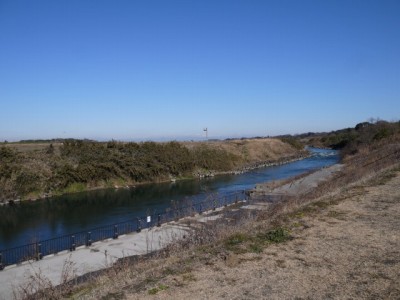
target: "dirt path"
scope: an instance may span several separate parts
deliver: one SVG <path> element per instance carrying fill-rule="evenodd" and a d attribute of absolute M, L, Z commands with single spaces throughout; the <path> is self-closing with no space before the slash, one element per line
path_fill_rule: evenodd
<path fill-rule="evenodd" d="M 286 226 L 290 227 L 293 240 L 280 244 L 274 244 L 267 247 L 260 253 L 250 253 L 240 254 L 230 259 L 215 259 L 183 275 L 169 276 L 160 283 L 153 296 L 149 290 L 125 295 L 130 299 L 400 299 L 400 172 L 384 184 L 356 187 L 339 196 L 334 205 L 324 205 L 318 204 L 295 215 L 288 219 Z"/>

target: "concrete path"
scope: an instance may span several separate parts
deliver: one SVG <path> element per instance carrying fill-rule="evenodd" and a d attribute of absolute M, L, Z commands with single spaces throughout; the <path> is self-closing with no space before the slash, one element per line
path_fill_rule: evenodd
<path fill-rule="evenodd" d="M 173 242 L 181 239 L 191 231 L 198 224 L 210 222 L 214 221 L 222 217 L 221 211 L 225 208 L 221 207 L 192 217 L 185 217 L 176 222 L 172 222 L 148 229 L 144 229 L 139 233 L 133 233 L 119 236 L 118 239 L 110 239 L 93 243 L 90 247 L 82 246 L 71 252 L 67 250 L 60 252 L 55 255 L 44 256 L 41 261 L 29 261 L 16 265 L 9 266 L 0 272 L 0 300 L 10 299 L 14 299 L 19 287 L 26 286 L 32 281 L 32 277 L 36 277 L 36 279 L 40 276 L 44 279 L 49 281 L 54 286 L 59 285 L 69 279 L 104 269 L 113 265 L 118 259 L 131 256 L 147 254 L 161 249 Z M 187 223 L 192 223 L 190 228 Z"/>
<path fill-rule="evenodd" d="M 193 217 L 187 217 L 182 219 L 177 222 L 171 222 L 158 227 L 143 230 L 139 233 L 133 233 L 121 236 L 117 239 L 111 239 L 94 243 L 89 247 L 83 246 L 72 252 L 66 251 L 61 252 L 55 255 L 46 256 L 42 260 L 25 262 L 21 264 L 7 267 L 2 271 L 0 271 L 0 300 L 5 299 L 14 299 L 14 293 L 18 287 L 24 286 L 31 282 L 31 278 L 40 275 L 49 280 L 53 285 L 57 285 L 63 282 L 65 275 L 70 275 L 79 276 L 109 267 L 120 258 L 136 255 L 143 255 L 161 249 L 174 241 L 181 239 L 193 229 L 184 224 L 188 220 L 197 224 L 214 221 L 222 217 L 222 214 L 217 215 L 225 208 L 219 208 L 214 211 L 209 211 Z M 317 185 L 321 180 L 326 180 L 335 172 L 339 171 L 343 165 L 336 165 L 319 170 L 303 178 L 296 180 L 291 183 L 281 186 L 273 191 L 277 194 L 291 194 L 302 193 Z M 255 201 L 250 204 L 242 206 L 243 209 L 258 210 L 263 210 L 268 209 L 268 203 Z M 63 269 L 69 268 L 69 274 L 63 274 Z"/>
<path fill-rule="evenodd" d="M 89 247 L 83 246 L 72 252 L 68 251 L 64 251 L 54 255 L 45 256 L 41 261 L 30 261 L 20 264 L 6 267 L 3 271 L 0 271 L 0 299 L 14 299 L 14 291 L 21 286 L 26 286 L 31 280 L 31 276 L 38 277 L 39 275 L 48 280 L 54 285 L 62 283 L 64 278 L 72 275 L 79 276 L 92 272 L 100 270 L 110 266 L 120 258 L 129 256 L 146 254 L 160 249 L 172 242 L 181 239 L 191 229 L 180 222 L 172 222 L 155 228 L 145 229 L 140 232 L 121 236 L 117 239 L 111 239 L 94 243 Z M 62 271 L 68 268 L 68 272 Z"/>

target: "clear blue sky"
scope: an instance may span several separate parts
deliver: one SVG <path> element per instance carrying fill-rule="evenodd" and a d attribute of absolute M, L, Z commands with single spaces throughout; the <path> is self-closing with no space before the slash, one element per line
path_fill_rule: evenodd
<path fill-rule="evenodd" d="M 105 139 L 175 139 L 201 137 L 203 127 L 208 127 L 210 137 L 269 135 L 315 131 L 327 131 L 355 125 L 372 117 L 396 121 L 400 114 L 400 1 L 318 1 L 272 1 L 230 0 L 166 1 L 32 0 L 0 0 L 0 140 L 66 137 Z"/>

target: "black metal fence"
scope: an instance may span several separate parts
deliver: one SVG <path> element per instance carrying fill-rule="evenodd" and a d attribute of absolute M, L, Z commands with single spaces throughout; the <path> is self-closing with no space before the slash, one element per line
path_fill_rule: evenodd
<path fill-rule="evenodd" d="M 91 229 L 91 230 L 58 237 L 4 250 L 0 251 L 0 270 L 7 266 L 30 260 L 40 260 L 44 256 L 58 253 L 62 251 L 74 251 L 77 247 L 88 246 L 95 242 L 111 238 L 116 239 L 121 235 L 135 232 L 139 232 L 143 229 L 161 225 L 161 224 L 196 214 L 200 214 L 206 211 L 229 205 L 245 198 L 245 191 L 240 191 L 220 196 L 212 196 L 202 201 L 191 203 L 179 204 L 175 203 L 172 207 L 167 208 L 164 212 L 156 213 L 114 224 Z"/>

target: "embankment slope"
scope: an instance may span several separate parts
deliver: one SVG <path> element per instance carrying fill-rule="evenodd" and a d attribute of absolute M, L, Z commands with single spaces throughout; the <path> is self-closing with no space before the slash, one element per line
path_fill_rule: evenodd
<path fill-rule="evenodd" d="M 191 178 L 204 174 L 215 174 L 240 170 L 266 163 L 274 163 L 299 158 L 305 155 L 304 151 L 278 139 L 243 139 L 239 140 L 200 142 L 172 142 L 164 143 L 146 142 L 142 143 L 100 142 L 77 140 L 66 140 L 62 143 L 31 143 L 27 144 L 15 143 L 10 143 L 0 146 L 0 201 L 19 199 L 30 199 L 97 188 L 109 188 L 151 182 L 165 181 L 170 179 Z"/>
<path fill-rule="evenodd" d="M 316 205 L 299 212 L 282 224 L 290 229 L 292 240 L 283 243 L 273 244 L 261 251 L 250 251 L 223 259 L 219 256 L 212 257 L 180 274 L 167 276 L 142 292 L 128 292 L 125 299 L 186 299 L 190 298 L 203 299 L 356 299 L 399 299 L 400 295 L 400 234 L 400 188 L 400 173 L 396 172 L 390 180 L 383 182 L 381 176 L 377 181 L 361 186 L 354 187 L 339 195 L 331 204 L 323 207 Z M 156 296 L 150 295 L 151 287 L 159 289 Z M 164 291 L 158 288 L 167 287 Z"/>

